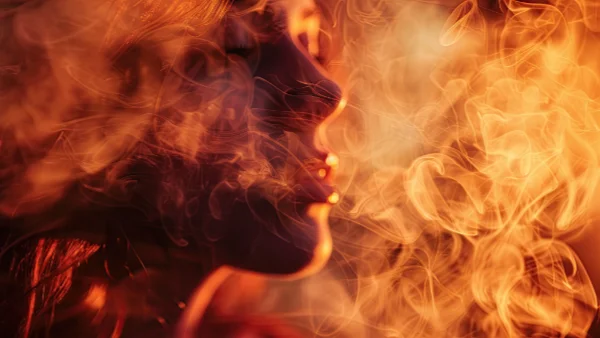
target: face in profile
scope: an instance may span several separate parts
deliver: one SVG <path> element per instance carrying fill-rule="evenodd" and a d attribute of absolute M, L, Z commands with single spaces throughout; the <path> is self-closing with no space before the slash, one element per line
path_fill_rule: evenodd
<path fill-rule="evenodd" d="M 226 17 L 222 33 L 224 57 L 231 72 L 238 72 L 248 77 L 240 81 L 244 87 L 223 89 L 227 97 L 225 110 L 242 117 L 227 129 L 243 129 L 246 134 L 242 143 L 248 142 L 250 154 L 241 154 L 239 159 L 224 158 L 233 161 L 227 177 L 219 177 L 208 201 L 208 206 L 214 206 L 208 226 L 220 232 L 218 240 L 214 242 L 217 258 L 230 265 L 258 272 L 280 274 L 302 274 L 316 269 L 328 258 L 331 244 L 325 219 L 331 202 L 336 197 L 332 183 L 337 158 L 315 143 L 317 127 L 338 108 L 341 98 L 340 88 L 327 77 L 323 63 L 326 57 L 319 43 L 318 9 L 312 1 L 269 2 L 264 11 L 245 14 L 249 9 L 243 4 L 235 4 Z"/>
<path fill-rule="evenodd" d="M 320 10 L 313 1 L 206 1 L 171 3 L 150 1 L 133 4 L 56 1 L 40 4 L 27 3 L 8 10 L 4 24 L 12 27 L 6 59 L 20 65 L 19 72 L 3 73 L 6 94 L 2 99 L 9 110 L 3 113 L 3 191 L 0 208 L 16 245 L 30 243 L 15 251 L 29 263 L 28 283 L 35 288 L 47 282 L 59 294 L 28 296 L 29 310 L 24 326 L 31 332 L 33 313 L 42 312 L 40 303 L 68 302 L 73 288 L 91 285 L 76 280 L 87 273 L 119 286 L 142 270 L 168 271 L 168 278 L 198 285 L 212 271 L 224 266 L 276 276 L 301 277 L 317 271 L 328 260 L 332 245 L 327 224 L 328 211 L 337 198 L 332 182 L 338 159 L 316 141 L 317 128 L 340 108 L 341 90 L 327 75 L 328 42 L 321 30 Z M 131 315 L 124 305 L 116 306 L 123 316 Z M 54 277 L 43 280 L 39 275 L 54 273 Z M 78 293 L 90 295 L 89 288 Z"/>

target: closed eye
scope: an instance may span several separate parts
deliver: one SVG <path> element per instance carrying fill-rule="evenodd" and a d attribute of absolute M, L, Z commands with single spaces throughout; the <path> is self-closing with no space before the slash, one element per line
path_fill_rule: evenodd
<path fill-rule="evenodd" d="M 231 54 L 246 57 L 253 53 L 257 47 L 258 44 L 254 35 L 250 29 L 242 22 L 239 19 L 233 18 L 227 20 L 225 24 L 224 43 L 223 49 L 226 54 Z"/>
<path fill-rule="evenodd" d="M 323 33 L 319 32 L 315 34 L 317 34 L 317 38 L 310 39 L 308 32 L 301 32 L 297 37 L 298 42 L 302 48 L 304 48 L 319 64 L 324 65 L 328 62 L 324 52 L 321 47 L 319 39 L 321 38 Z"/>

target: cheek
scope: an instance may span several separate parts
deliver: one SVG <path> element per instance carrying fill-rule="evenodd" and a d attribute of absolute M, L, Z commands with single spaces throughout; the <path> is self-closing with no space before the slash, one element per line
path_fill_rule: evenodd
<path fill-rule="evenodd" d="M 316 270 L 322 266 L 329 256 L 331 243 L 327 226 L 327 210 L 317 210 L 314 206 L 299 204 L 292 200 L 282 199 L 276 203 L 266 200 L 262 191 L 254 186 L 247 190 L 246 199 L 233 205 L 227 217 L 219 221 L 214 220 L 208 227 L 215 227 L 226 230 L 224 236 L 213 244 L 218 263 L 256 272 L 278 275 L 296 274 L 307 269 Z"/>
<path fill-rule="evenodd" d="M 341 89 L 323 74 L 322 70 L 308 54 L 298 49 L 296 45 L 288 36 L 284 36 L 275 43 L 261 46 L 261 58 L 256 73 L 256 86 L 255 97 L 253 101 L 253 111 L 258 119 L 263 119 L 277 128 L 293 132 L 312 132 L 328 116 L 336 109 L 341 97 Z"/>

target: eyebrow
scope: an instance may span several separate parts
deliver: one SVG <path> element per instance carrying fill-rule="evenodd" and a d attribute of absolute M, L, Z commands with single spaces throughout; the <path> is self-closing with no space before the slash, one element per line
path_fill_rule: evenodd
<path fill-rule="evenodd" d="M 302 19 L 307 19 L 314 16 L 318 16 L 320 14 L 318 9 L 316 6 L 312 6 L 304 9 L 302 13 Z"/>

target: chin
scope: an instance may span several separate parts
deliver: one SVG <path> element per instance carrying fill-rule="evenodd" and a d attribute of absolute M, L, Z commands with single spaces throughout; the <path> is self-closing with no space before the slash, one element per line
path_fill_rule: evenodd
<path fill-rule="evenodd" d="M 232 218 L 211 225 L 211 228 L 229 229 L 212 245 L 217 266 L 226 266 L 236 270 L 265 275 L 272 277 L 290 279 L 301 278 L 317 272 L 325 265 L 332 251 L 332 241 L 329 229 L 328 217 L 333 204 L 327 201 L 300 201 L 295 198 L 286 198 L 275 202 L 250 196 L 246 198 L 252 202 L 234 204 L 231 210 Z M 246 193 L 253 195 L 253 189 L 249 189 Z"/>
<path fill-rule="evenodd" d="M 309 205 L 306 211 L 305 218 L 307 223 L 312 225 L 316 230 L 316 239 L 312 252 L 305 264 L 301 266 L 298 270 L 288 275 L 279 276 L 277 277 L 292 279 L 307 277 L 320 271 L 326 264 L 331 256 L 332 248 L 332 240 L 329 228 L 328 218 L 332 205 L 328 203 L 314 203 Z"/>
<path fill-rule="evenodd" d="M 208 308 L 212 307 L 221 308 L 221 302 L 235 307 L 237 303 L 242 302 L 237 295 L 243 289 L 250 287 L 250 289 L 242 292 L 261 293 L 261 288 L 256 289 L 256 285 L 264 285 L 266 279 L 294 280 L 307 277 L 317 273 L 328 263 L 332 250 L 332 240 L 329 229 L 328 218 L 332 206 L 332 202 L 315 202 L 300 206 L 299 218 L 291 217 L 282 217 L 283 221 L 278 225 L 285 228 L 294 226 L 303 229 L 302 234 L 294 233 L 296 242 L 290 243 L 289 238 L 275 235 L 271 232 L 264 233 L 253 241 L 255 245 L 251 247 L 243 246 L 236 249 L 237 254 L 231 254 L 231 248 L 217 250 L 217 257 L 224 263 L 214 271 L 197 287 L 190 300 L 177 325 L 175 337 L 181 338 L 196 337 Z M 229 240 L 228 244 L 243 243 L 244 234 Z M 219 293 L 225 294 L 229 301 L 222 302 L 215 299 Z M 228 284 L 233 285 L 234 291 L 218 292 Z M 247 227 L 258 228 L 255 223 L 249 222 Z M 244 281 L 250 281 L 250 286 L 245 286 Z"/>
<path fill-rule="evenodd" d="M 279 237 L 270 237 L 263 243 L 257 243 L 256 254 L 265 257 L 265 261 L 249 261 L 249 265 L 240 267 L 247 272 L 261 274 L 273 278 L 291 280 L 303 278 L 317 273 L 325 266 L 329 259 L 332 251 L 332 241 L 329 227 L 328 218 L 332 205 L 328 203 L 311 203 L 302 208 L 301 219 L 301 226 L 294 220 L 290 220 L 286 226 L 292 226 L 299 227 L 304 234 L 296 234 L 295 245 L 291 245 L 287 239 Z"/>
<path fill-rule="evenodd" d="M 260 179 L 255 179 L 246 185 L 239 184 L 243 180 L 242 171 L 236 173 L 237 181 L 233 184 L 222 184 L 215 188 L 209 201 L 211 218 L 200 228 L 204 231 L 200 237 L 209 239 L 215 266 L 227 266 L 235 270 L 288 279 L 300 278 L 317 272 L 325 265 L 332 251 L 332 241 L 329 229 L 328 218 L 331 208 L 338 202 L 339 196 L 336 191 L 334 182 L 338 169 L 338 157 L 325 149 L 314 146 L 312 140 L 314 133 L 304 139 L 288 138 L 289 151 L 274 153 L 266 158 L 282 159 L 271 163 L 273 172 Z"/>

